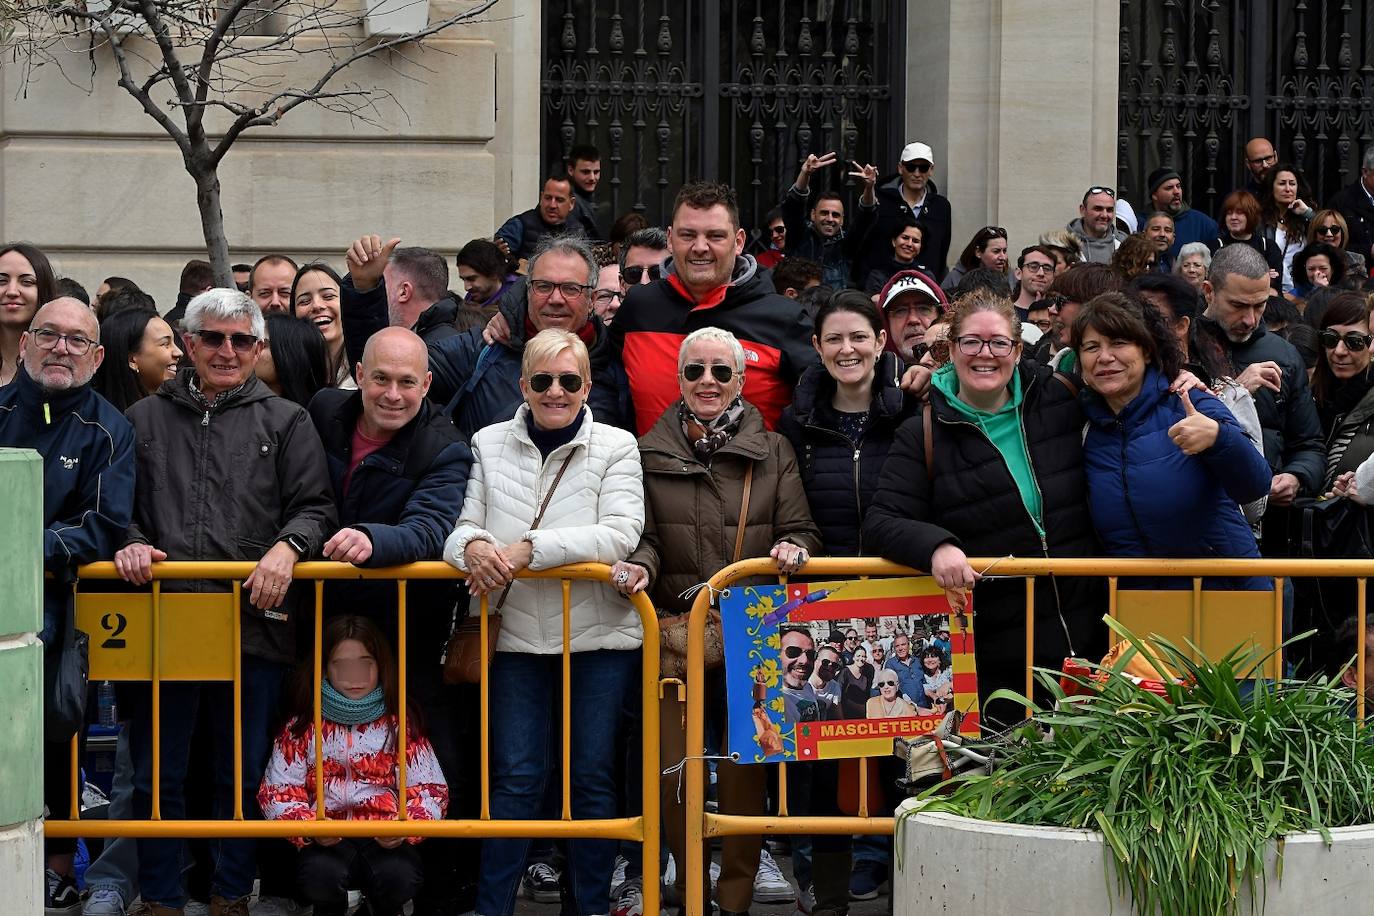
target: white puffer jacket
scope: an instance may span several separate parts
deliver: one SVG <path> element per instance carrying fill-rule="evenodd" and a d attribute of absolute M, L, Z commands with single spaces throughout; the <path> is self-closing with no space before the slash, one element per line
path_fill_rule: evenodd
<path fill-rule="evenodd" d="M 627 558 L 640 540 L 645 518 L 642 472 L 636 438 L 624 430 L 594 422 L 589 408 L 574 439 L 542 459 L 527 430 L 528 406 L 522 405 L 512 420 L 478 430 L 471 443 L 474 458 L 461 516 L 445 545 L 444 560 L 466 572 L 464 550 L 470 541 L 481 538 L 500 546 L 528 538 L 533 546 L 530 569 L 539 570 L 580 562 L 612 563 Z M 559 580 L 516 580 L 506 600 L 497 650 L 551 655 L 562 651 L 562 588 Z M 606 584 L 575 580 L 570 590 L 572 651 L 638 649 L 642 642 L 642 626 L 631 604 Z M 569 450 L 574 454 L 537 531 L 529 527 Z M 493 611 L 499 591 L 490 597 Z"/>

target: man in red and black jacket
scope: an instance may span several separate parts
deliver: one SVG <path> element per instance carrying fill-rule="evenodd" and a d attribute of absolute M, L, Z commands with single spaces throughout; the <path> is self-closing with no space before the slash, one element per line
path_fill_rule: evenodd
<path fill-rule="evenodd" d="M 744 349 L 746 362 L 743 397 L 760 410 L 769 428 L 774 427 L 784 407 L 791 402 L 794 385 L 804 369 L 819 362 L 811 343 L 812 328 L 795 301 L 777 294 L 767 273 L 759 268 L 753 256 L 742 254 L 745 241 L 733 189 L 718 183 L 699 181 L 683 186 L 675 200 L 669 235 L 670 256 L 662 280 L 632 288 L 610 326 L 611 341 L 620 349 L 633 396 L 638 431 L 642 436 L 679 396 L 677 357 L 683 337 L 698 328 L 714 326 L 735 334 Z"/>

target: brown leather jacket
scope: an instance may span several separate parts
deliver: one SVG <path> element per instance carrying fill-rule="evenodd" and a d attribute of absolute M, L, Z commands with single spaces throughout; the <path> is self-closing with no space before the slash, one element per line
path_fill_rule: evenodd
<path fill-rule="evenodd" d="M 660 615 L 684 613 L 691 608 L 691 599 L 678 597 L 686 590 L 707 579 L 732 561 L 747 464 L 753 462 L 754 470 L 741 558 L 766 557 L 775 543 L 784 539 L 815 554 L 821 550 L 820 532 L 812 520 L 792 447 L 782 435 L 766 430 L 759 410 L 748 404 L 737 435 L 718 450 L 708 466 L 696 459 L 678 421 L 678 403 L 673 404 L 638 442 L 644 473 L 646 520 L 641 542 L 628 561 L 646 567 L 650 578 L 649 595 Z"/>

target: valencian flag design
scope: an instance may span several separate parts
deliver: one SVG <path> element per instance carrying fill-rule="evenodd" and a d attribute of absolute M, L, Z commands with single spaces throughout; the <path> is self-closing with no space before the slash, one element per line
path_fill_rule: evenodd
<path fill-rule="evenodd" d="M 721 598 L 729 715 L 728 745 L 742 763 L 766 763 L 890 755 L 894 737 L 913 737 L 936 729 L 951 711 L 962 712 L 961 734 L 978 736 L 979 719 L 972 601 L 960 609 L 929 576 L 733 587 Z"/>

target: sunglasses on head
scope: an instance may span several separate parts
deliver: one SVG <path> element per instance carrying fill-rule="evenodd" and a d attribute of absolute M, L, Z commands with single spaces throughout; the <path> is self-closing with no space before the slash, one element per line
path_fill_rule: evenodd
<path fill-rule="evenodd" d="M 903 165 L 907 170 L 924 174 L 928 172 L 932 166 L 931 163 L 920 160 L 912 160 L 910 161 L 904 161 Z"/>
<path fill-rule="evenodd" d="M 1085 196 L 1090 196 L 1096 194 L 1105 194 L 1115 199 L 1116 195 L 1114 189 L 1101 186 L 1092 186 L 1085 192 Z"/>
<path fill-rule="evenodd" d="M 817 653 L 815 649 L 803 649 L 798 646 L 786 646 L 783 651 L 785 658 L 790 659 L 795 659 L 805 654 L 808 661 L 814 661 Z"/>
<path fill-rule="evenodd" d="M 634 265 L 625 267 L 621 273 L 626 282 L 631 285 L 639 284 L 647 271 L 650 282 L 658 281 L 663 275 L 663 270 L 661 265 L 656 264 L 647 266 Z"/>
<path fill-rule="evenodd" d="M 688 363 L 683 366 L 681 374 L 684 379 L 689 382 L 695 382 L 702 378 L 708 367 L 703 364 L 699 363 Z M 733 367 L 723 364 L 712 364 L 709 368 L 712 377 L 721 384 L 728 384 L 732 379 L 734 375 Z"/>
<path fill-rule="evenodd" d="M 190 333 L 195 334 L 203 344 L 213 350 L 217 350 L 222 347 L 227 337 L 234 351 L 242 353 L 249 352 L 259 340 L 257 336 L 246 333 L 234 333 L 227 335 L 223 332 L 210 330 L 199 330 Z"/>
<path fill-rule="evenodd" d="M 1367 334 L 1361 334 L 1357 332 L 1348 332 L 1344 334 L 1339 334 L 1332 330 L 1328 329 L 1320 332 L 1319 338 L 1324 348 L 1328 350 L 1334 350 L 1342 341 L 1350 352 L 1361 352 L 1367 349 L 1374 338 Z"/>
<path fill-rule="evenodd" d="M 996 226 L 987 226 L 980 230 L 979 235 L 985 235 L 988 239 L 995 238 L 1007 239 L 1007 231 L 1005 228 Z"/>
<path fill-rule="evenodd" d="M 542 393 L 548 390 L 556 379 L 564 392 L 575 393 L 582 387 L 583 379 L 578 373 L 561 373 L 557 375 L 549 373 L 536 373 L 530 376 L 528 383 L 530 389 L 537 393 Z"/>

